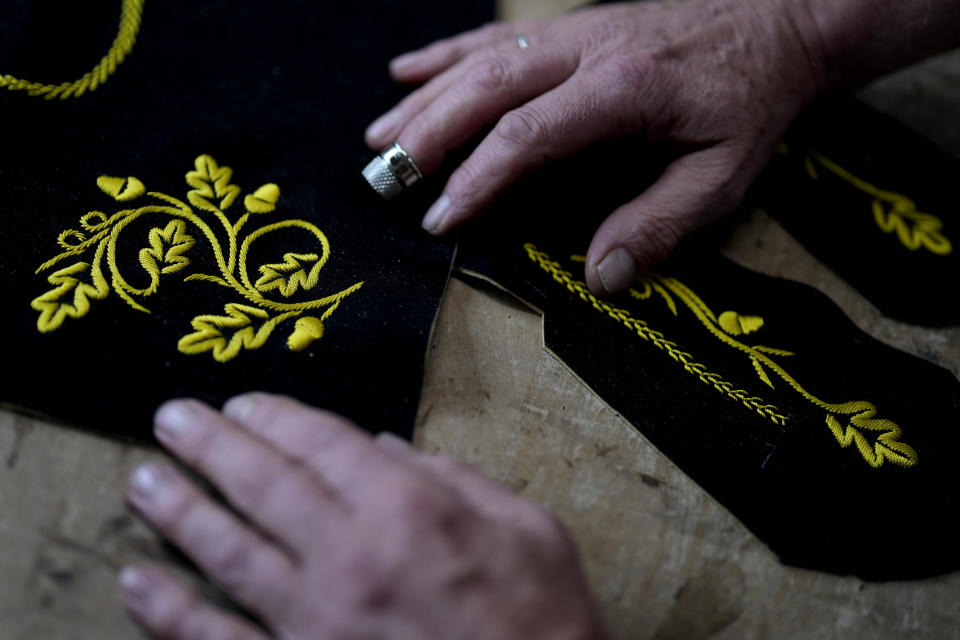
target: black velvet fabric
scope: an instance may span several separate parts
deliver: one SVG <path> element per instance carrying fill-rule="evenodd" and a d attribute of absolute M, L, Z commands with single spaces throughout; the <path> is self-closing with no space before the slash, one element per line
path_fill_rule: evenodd
<path fill-rule="evenodd" d="M 72 424 L 135 438 L 149 438 L 152 411 L 166 397 L 190 395 L 217 404 L 235 393 L 256 389 L 285 393 L 344 414 L 371 429 L 410 433 L 418 399 L 426 340 L 451 266 L 452 243 L 432 239 L 419 229 L 419 220 L 443 183 L 441 179 L 388 203 L 379 200 L 359 173 L 372 154 L 363 143 L 363 128 L 406 93 L 388 78 L 387 62 L 392 56 L 491 19 L 492 2 L 454 4 L 431 0 L 410 5 L 381 0 L 357 3 L 219 1 L 173 2 L 148 0 L 134 50 L 103 87 L 78 99 L 47 101 L 20 93 L 0 92 L 0 115 L 4 124 L 0 173 L 0 278 L 3 294 L 0 402 Z M 98 176 L 137 177 L 149 192 L 161 192 L 187 203 L 186 175 L 202 153 L 233 169 L 232 180 L 242 192 L 225 214 L 233 225 L 245 211 L 244 196 L 271 182 L 281 190 L 274 212 L 254 213 L 238 235 L 239 244 L 254 229 L 292 218 L 313 224 L 328 237 L 331 253 L 315 286 L 284 298 L 276 288 L 263 297 L 283 303 L 314 300 L 363 281 L 323 323 L 323 335 L 302 351 L 290 351 L 286 342 L 300 316 L 282 320 L 259 349 L 241 349 L 234 359 L 218 363 L 210 351 L 187 355 L 176 348 L 198 316 L 225 315 L 227 303 L 257 306 L 236 291 L 209 281 L 184 280 L 193 273 L 221 276 L 208 237 L 190 221 L 184 227 L 196 242 L 184 253 L 190 265 L 161 275 L 155 294 L 133 298 L 151 312 L 138 311 L 118 296 L 114 282 L 106 299 L 91 299 L 89 313 L 42 334 L 31 302 L 54 288 L 50 274 L 79 262 L 93 263 L 95 251 L 67 258 L 39 274 L 35 270 L 62 251 L 57 236 L 69 228 L 84 233 L 79 218 L 94 210 L 112 216 L 119 211 L 164 203 L 149 194 L 124 203 L 97 187 Z M 121 2 L 16 1 L 0 25 L 0 71 L 30 80 L 54 83 L 77 78 L 96 64 L 115 36 Z M 128 224 L 116 238 L 117 268 L 132 287 L 146 288 L 151 280 L 141 263 L 141 250 L 150 247 L 151 228 L 163 229 L 177 217 L 157 212 Z M 302 227 L 268 232 L 250 245 L 247 272 L 252 283 L 265 275 L 258 267 L 285 263 L 285 253 L 321 254 L 318 237 Z M 207 223 L 226 252 L 226 231 L 212 213 L 192 208 Z M 268 318 L 250 317 L 256 331 L 280 312 L 268 311 Z M 89 284 L 92 266 L 76 277 Z M 303 313 L 319 319 L 327 307 Z M 171 258 L 169 238 L 159 246 Z"/>
<path fill-rule="evenodd" d="M 857 329 L 829 299 L 806 285 L 761 275 L 734 264 L 716 253 L 716 229 L 687 240 L 673 258 L 655 269 L 662 291 L 633 287 L 645 300 L 624 293 L 607 300 L 592 299 L 583 284 L 583 265 L 570 257 L 585 252 L 596 223 L 660 171 L 654 163 L 645 169 L 630 161 L 634 141 L 604 144 L 578 159 L 553 164 L 500 200 L 488 220 L 465 230 L 457 257 L 459 269 L 494 281 L 544 313 L 545 346 L 660 450 L 727 508 L 787 564 L 877 580 L 921 578 L 960 569 L 953 512 L 958 507 L 952 472 L 959 452 L 960 384 L 948 371 L 882 344 Z M 826 421 L 831 410 L 815 404 L 757 355 L 767 357 L 810 395 L 831 406 L 865 400 L 875 408 L 874 420 L 889 419 L 903 431 L 897 439 L 917 453 L 915 466 L 897 466 L 894 454 L 875 468 L 854 443 L 842 446 Z M 865 421 L 867 405 L 860 405 L 857 430 L 872 447 L 891 424 Z M 725 329 L 732 317 L 751 331 L 732 336 Z M 843 416 L 833 410 L 845 436 L 856 412 Z"/>
<path fill-rule="evenodd" d="M 960 307 L 952 298 L 950 287 L 960 279 L 960 216 L 957 212 L 956 182 L 960 177 L 960 161 L 895 119 L 880 114 L 857 100 L 845 97 L 813 106 L 794 124 L 785 139 L 785 145 L 756 184 L 754 194 L 757 204 L 779 220 L 805 247 L 844 278 L 888 316 L 920 325 L 944 326 L 960 324 Z M 895 227 L 881 228 L 876 219 L 877 214 L 886 226 L 899 219 L 908 239 L 904 244 Z M 918 234 L 926 237 L 927 244 L 909 237 Z M 845 176 L 832 169 L 830 165 L 843 169 Z"/>

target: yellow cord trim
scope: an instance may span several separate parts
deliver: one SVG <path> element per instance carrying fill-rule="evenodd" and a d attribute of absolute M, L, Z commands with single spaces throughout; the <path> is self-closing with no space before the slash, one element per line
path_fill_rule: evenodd
<path fill-rule="evenodd" d="M 225 214 L 241 194 L 241 188 L 231 183 L 233 172 L 228 166 L 220 167 L 210 155 L 199 155 L 185 178 L 191 188 L 186 198 L 200 213 L 181 200 L 159 192 L 148 192 L 138 178 L 98 177 L 97 187 L 120 203 L 146 196 L 160 202 L 117 212 L 110 216 L 100 211 L 91 211 L 80 217 L 80 229 L 67 229 L 58 236 L 58 244 L 65 250 L 40 266 L 36 273 L 44 272 L 59 263 L 92 252 L 92 261 L 78 261 L 49 275 L 47 280 L 54 288 L 31 301 L 31 307 L 40 312 L 36 325 L 41 333 L 59 329 L 67 318 L 81 318 L 89 312 L 92 300 L 102 300 L 113 290 L 135 310 L 150 312 L 139 300 L 156 293 L 162 277 L 187 269 L 191 263 L 189 255 L 200 238 L 206 241 L 218 265 L 219 275 L 192 273 L 183 280 L 216 283 L 244 297 L 245 303 L 229 302 L 224 307 L 225 315 L 200 314 L 190 322 L 194 332 L 179 339 L 178 350 L 188 355 L 210 352 L 215 360 L 225 362 L 237 356 L 240 350 L 261 348 L 278 325 L 291 318 L 299 317 L 287 342 L 289 349 L 299 352 L 324 335 L 324 323 L 347 297 L 364 285 L 361 281 L 333 294 L 302 302 L 281 302 L 264 296 L 276 290 L 284 299 L 319 285 L 319 271 L 330 259 L 331 251 L 327 236 L 311 222 L 291 218 L 260 227 L 240 238 L 241 231 L 253 215 L 272 213 L 281 194 L 275 184 L 265 184 L 243 199 L 246 210 L 234 223 Z M 280 229 L 298 229 L 309 234 L 319 247 L 319 253 L 284 253 L 282 262 L 259 266 L 260 278 L 252 284 L 248 270 L 249 249 L 255 241 Z M 148 231 L 145 246 L 138 254 L 141 267 L 149 279 L 144 287 L 129 284 L 117 264 L 117 245 L 125 229 L 135 221 L 156 214 L 166 220 Z M 325 309 L 319 318 L 304 313 L 321 307 Z M 224 236 L 227 249 L 225 256 L 220 239 Z M 212 215 L 213 220 L 201 218 L 204 213 Z"/>
<path fill-rule="evenodd" d="M 144 0 L 123 0 L 118 33 L 111 47 L 107 53 L 94 68 L 75 81 L 62 83 L 57 85 L 38 83 L 16 78 L 10 75 L 0 75 L 0 87 L 13 91 L 25 91 L 32 96 L 42 96 L 46 99 L 79 97 L 88 91 L 93 91 L 107 80 L 133 48 L 140 26 Z"/>
<path fill-rule="evenodd" d="M 733 337 L 759 330 L 763 325 L 763 319 L 757 316 L 743 316 L 732 311 L 723 312 L 718 318 L 704 301 L 678 279 L 648 274 L 639 280 L 636 287 L 630 290 L 631 297 L 641 300 L 650 299 L 654 293 L 660 296 L 674 315 L 678 315 L 677 298 L 716 339 L 748 356 L 760 380 L 770 387 L 775 388 L 768 371 L 777 375 L 806 400 L 827 412 L 825 418 L 828 428 L 842 447 L 855 444 L 863 459 L 874 468 L 880 467 L 884 461 L 903 467 L 914 467 L 918 461 L 917 453 L 908 445 L 900 440 L 901 428 L 890 420 L 876 418 L 877 409 L 871 402 L 856 401 L 837 404 L 824 402 L 806 390 L 782 367 L 770 357 L 794 355 L 789 351 L 758 345 L 747 345 Z M 734 386 L 692 359 L 691 355 L 680 350 L 675 343 L 665 339 L 663 334 L 650 328 L 647 323 L 634 317 L 626 310 L 597 299 L 581 281 L 574 280 L 571 274 L 530 243 L 523 245 L 528 257 L 561 284 L 595 309 L 619 322 L 642 338 L 664 351 L 704 383 L 780 425 L 788 419 L 775 407 Z M 572 256 L 573 261 L 583 262 L 583 256 Z"/>
<path fill-rule="evenodd" d="M 813 180 L 818 180 L 819 176 L 814 163 L 826 169 L 861 191 L 873 197 L 872 209 L 876 225 L 885 233 L 895 233 L 903 246 L 912 251 L 923 248 L 937 255 L 946 256 L 952 252 L 952 244 L 941 232 L 943 224 L 939 218 L 931 214 L 917 211 L 916 205 L 912 200 L 901 194 L 880 189 L 855 176 L 825 156 L 815 151 L 810 151 L 805 160 L 807 172 Z"/>

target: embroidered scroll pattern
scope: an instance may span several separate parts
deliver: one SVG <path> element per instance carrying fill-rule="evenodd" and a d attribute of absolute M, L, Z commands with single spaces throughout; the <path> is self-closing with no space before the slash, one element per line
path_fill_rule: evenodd
<path fill-rule="evenodd" d="M 761 381 L 771 388 L 775 388 L 771 373 L 785 382 L 807 401 L 824 410 L 827 427 L 843 448 L 854 444 L 865 461 L 876 469 L 886 461 L 902 467 L 911 467 L 917 464 L 918 456 L 910 446 L 900 440 L 901 428 L 890 420 L 876 417 L 877 409 L 871 402 L 855 401 L 836 404 L 825 402 L 808 391 L 772 358 L 791 356 L 792 352 L 759 345 L 749 345 L 738 338 L 762 329 L 763 319 L 758 316 L 744 316 L 730 310 L 717 316 L 696 294 L 677 279 L 649 274 L 639 280 L 630 293 L 635 299 L 646 300 L 658 295 L 674 315 L 679 315 L 677 300 L 692 313 L 714 338 L 747 356 Z M 646 341 L 666 352 L 687 371 L 708 385 L 780 425 L 788 420 L 776 407 L 750 395 L 694 361 L 692 356 L 628 311 L 596 298 L 582 281 L 576 280 L 558 263 L 529 243 L 524 246 L 527 256 L 556 281 L 598 311 L 620 323 Z M 583 261 L 582 256 L 572 256 L 575 261 Z"/>
<path fill-rule="evenodd" d="M 133 48 L 140 26 L 144 0 L 123 0 L 118 33 L 110 49 L 95 67 L 76 81 L 57 84 L 45 84 L 19 79 L 10 75 L 0 75 L 0 87 L 13 91 L 25 91 L 32 96 L 42 96 L 46 99 L 79 97 L 88 91 L 93 91 L 103 84 L 123 61 Z"/>
<path fill-rule="evenodd" d="M 225 304 L 224 314 L 198 315 L 190 322 L 194 331 L 180 338 L 177 349 L 184 354 L 210 353 L 216 361 L 225 362 L 237 356 L 242 349 L 256 349 L 262 346 L 281 322 L 298 318 L 287 341 L 288 348 L 299 352 L 324 335 L 324 323 L 346 298 L 364 285 L 362 281 L 333 294 L 303 302 L 285 302 L 265 297 L 274 292 L 287 299 L 298 291 L 311 291 L 319 282 L 319 273 L 330 257 L 330 244 L 324 233 L 310 222 L 293 218 L 267 224 L 247 233 L 243 232 L 253 217 L 273 212 L 281 192 L 275 184 L 265 184 L 242 199 L 244 212 L 233 221 L 226 214 L 241 196 L 241 188 L 232 183 L 232 168 L 218 165 L 210 155 L 196 157 L 194 169 L 186 174 L 186 182 L 192 189 L 185 195 L 188 203 L 160 192 L 148 192 L 140 179 L 102 176 L 97 180 L 98 188 L 123 204 L 147 197 L 153 202 L 107 215 L 99 211 L 90 211 L 80 218 L 80 229 L 69 229 L 59 234 L 58 243 L 64 251 L 41 265 L 35 273 L 43 273 L 64 262 L 71 263 L 52 272 L 46 279 L 54 287 L 32 301 L 30 306 L 41 313 L 36 323 L 40 332 L 56 331 L 69 318 L 78 319 L 88 314 L 92 301 L 105 299 L 112 291 L 138 311 L 150 313 L 144 300 L 158 291 L 162 277 L 180 272 L 191 266 L 190 255 L 199 241 L 207 243 L 217 263 L 218 274 L 191 273 L 183 281 L 202 281 L 225 287 L 243 300 Z M 248 257 L 253 242 L 281 229 L 298 230 L 310 235 L 319 251 L 312 253 L 286 253 L 281 262 L 259 266 L 260 278 L 253 282 L 249 273 Z M 133 221 L 156 216 L 162 220 L 147 233 L 146 246 L 139 251 L 139 262 L 149 281 L 143 288 L 132 285 L 124 276 L 117 262 L 118 242 Z M 322 309 L 320 317 L 307 314 Z"/>
<path fill-rule="evenodd" d="M 894 192 L 880 189 L 859 178 L 820 153 L 811 150 L 805 158 L 805 165 L 809 176 L 814 180 L 820 180 L 815 164 L 822 167 L 859 190 L 873 197 L 872 207 L 875 223 L 885 233 L 895 233 L 903 246 L 912 251 L 922 248 L 936 255 L 945 256 L 952 252 L 951 242 L 941 232 L 943 224 L 939 218 L 931 214 L 918 211 L 915 203 L 904 195 Z"/>

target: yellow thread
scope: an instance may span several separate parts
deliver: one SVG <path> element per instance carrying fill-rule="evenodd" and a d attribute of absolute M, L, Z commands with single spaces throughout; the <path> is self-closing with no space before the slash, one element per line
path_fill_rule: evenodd
<path fill-rule="evenodd" d="M 93 262 L 79 262 L 52 274 L 47 280 L 55 288 L 33 300 L 30 306 L 41 312 L 37 329 L 43 332 L 57 330 L 67 318 L 80 318 L 88 313 L 91 299 L 104 299 L 112 290 L 138 311 L 149 312 L 137 299 L 156 293 L 161 277 L 184 270 L 191 264 L 188 255 L 198 240 L 187 231 L 190 225 L 201 232 L 215 258 L 220 275 L 193 273 L 183 280 L 215 283 L 241 295 L 250 304 L 226 303 L 224 315 L 199 315 L 191 322 L 194 332 L 180 339 L 177 349 L 189 355 L 210 351 L 215 359 L 225 363 L 244 349 L 256 349 L 263 345 L 279 323 L 313 309 L 326 308 L 320 318 L 302 317 L 287 342 L 292 350 L 301 350 L 323 335 L 323 324 L 346 298 L 364 285 L 361 281 L 330 295 L 300 302 L 280 302 L 268 299 L 263 295 L 277 289 L 284 298 L 314 288 L 319 282 L 319 272 L 331 255 L 329 242 L 321 230 L 307 221 L 292 218 L 260 227 L 238 241 L 239 232 L 251 215 L 247 211 L 232 225 L 224 213 L 240 194 L 240 188 L 231 184 L 232 168 L 218 166 L 213 158 L 203 154 L 195 159 L 195 170 L 187 173 L 188 201 L 203 212 L 213 213 L 223 228 L 230 254 L 225 257 L 220 240 L 212 227 L 185 202 L 160 192 L 146 192 L 142 182 L 135 178 L 98 177 L 98 187 L 120 203 L 147 196 L 159 202 L 117 212 L 109 217 L 101 211 L 90 211 L 79 218 L 82 230 L 68 229 L 60 234 L 57 241 L 65 251 L 38 267 L 37 275 L 66 259 L 79 256 L 94 248 Z M 284 262 L 260 266 L 261 277 L 254 286 L 249 280 L 247 258 L 252 242 L 282 228 L 306 230 L 319 244 L 320 253 L 284 254 Z M 146 287 L 134 287 L 125 279 L 117 262 L 117 248 L 124 231 L 135 221 L 153 215 L 163 216 L 165 224 L 152 227 L 147 235 L 148 246 L 139 251 L 139 262 L 150 279 Z M 274 209 L 280 193 L 278 186 L 267 183 L 243 200 L 253 213 L 268 213 Z M 79 276 L 89 272 L 92 283 L 81 282 Z M 103 272 L 104 261 L 111 278 L 109 284 Z M 314 262 L 308 272 L 301 262 Z M 65 299 L 73 292 L 72 302 Z"/>
<path fill-rule="evenodd" d="M 733 311 L 728 311 L 721 313 L 717 322 L 726 333 L 737 336 L 743 334 L 748 334 L 762 328 L 764 323 L 763 318 L 756 316 L 742 316 Z"/>
<path fill-rule="evenodd" d="M 814 161 L 851 185 L 873 197 L 872 207 L 875 223 L 885 233 L 895 232 L 900 242 L 908 249 L 914 251 L 922 247 L 934 254 L 944 256 L 949 255 L 952 251 L 952 244 L 942 233 L 942 221 L 934 215 L 917 211 L 915 203 L 904 195 L 880 189 L 855 176 L 831 160 L 816 151 L 811 151 L 805 158 L 805 166 L 812 180 L 818 180 L 819 176 L 814 165 Z"/>
<path fill-rule="evenodd" d="M 86 315 L 90 308 L 89 299 L 103 299 L 109 294 L 109 287 L 99 266 L 104 248 L 102 242 L 98 247 L 92 264 L 81 262 L 55 272 L 48 277 L 48 283 L 56 287 L 31 301 L 31 307 L 42 313 L 37 321 L 38 330 L 43 333 L 57 329 L 67 317 L 80 318 Z M 75 276 L 90 269 L 92 284 L 82 283 Z M 73 294 L 72 304 L 60 300 L 68 295 L 72 290 Z"/>
<path fill-rule="evenodd" d="M 144 194 L 146 191 L 145 187 L 141 181 L 134 177 L 122 178 L 106 176 L 100 176 L 97 180 L 97 184 L 100 189 L 117 200 L 124 202 L 133 200 Z"/>
<path fill-rule="evenodd" d="M 170 274 L 189 266 L 189 259 L 184 255 L 195 243 L 194 238 L 186 233 L 186 224 L 182 219 L 173 220 L 163 229 L 156 227 L 149 232 L 148 239 L 151 246 L 140 250 L 139 259 L 144 269 L 151 277 L 151 285 L 140 294 L 149 295 L 155 292 L 159 284 L 161 274 Z M 161 269 L 160 264 L 165 264 Z"/>
<path fill-rule="evenodd" d="M 298 319 L 295 324 L 295 331 L 289 336 L 287 344 L 289 348 L 294 351 L 301 351 L 307 348 L 311 343 L 317 339 L 322 338 L 324 331 L 324 325 L 320 319 L 311 316 L 307 316 Z"/>
<path fill-rule="evenodd" d="M 94 68 L 75 81 L 62 83 L 57 85 L 38 83 L 16 78 L 10 75 L 0 75 L 0 88 L 4 87 L 12 91 L 25 91 L 31 96 L 42 96 L 46 99 L 79 97 L 88 91 L 93 91 L 103 84 L 122 62 L 134 46 L 141 21 L 144 0 L 123 0 L 118 33 L 111 47 L 107 53 Z"/>
<path fill-rule="evenodd" d="M 196 169 L 187 173 L 186 178 L 187 183 L 194 188 L 187 195 L 188 201 L 195 207 L 215 213 L 225 211 L 229 208 L 240 193 L 240 188 L 236 185 L 231 184 L 232 172 L 231 167 L 219 167 L 214 159 L 207 154 L 196 157 L 195 164 Z M 219 208 L 206 199 L 215 197 L 221 198 Z"/>
<path fill-rule="evenodd" d="M 280 194 L 279 188 L 275 184 L 269 183 L 260 187 L 252 194 L 245 197 L 244 204 L 247 209 L 250 213 L 267 213 L 273 211 Z"/>
<path fill-rule="evenodd" d="M 639 281 L 651 289 L 656 285 L 678 297 L 715 338 L 747 355 L 760 379 L 770 387 L 774 386 L 767 372 L 772 371 L 809 402 L 826 411 L 826 424 L 840 445 L 844 448 L 854 443 L 866 462 L 876 469 L 886 461 L 907 468 L 917 465 L 918 453 L 900 439 L 902 429 L 891 420 L 875 418 L 878 409 L 871 403 L 864 400 L 837 404 L 825 402 L 807 391 L 784 369 L 771 359 L 770 355 L 790 356 L 791 352 L 759 345 L 749 346 L 731 337 L 705 303 L 691 290 L 678 280 L 649 274 Z M 631 316 L 629 312 L 596 299 L 582 282 L 576 281 L 545 253 L 537 251 L 533 244 L 525 244 L 524 248 L 530 258 L 572 292 L 601 312 L 620 322 L 646 340 L 666 351 L 687 370 L 718 390 L 750 407 L 778 424 L 784 424 L 787 418 L 775 412 L 776 407 L 762 404 L 760 398 L 747 398 L 744 391 L 735 389 L 715 374 L 699 375 L 704 372 L 703 366 L 691 362 L 689 354 L 679 351 L 674 343 L 664 340 L 663 335 L 650 329 L 646 323 Z M 755 330 L 762 326 L 762 318 L 750 316 L 753 320 L 743 324 L 740 315 L 726 311 L 726 325 L 736 318 L 741 333 L 749 333 L 743 329 L 750 325 Z M 863 431 L 878 433 L 873 442 L 864 435 Z M 676 314 L 676 304 L 668 303 L 669 308 Z M 641 291 L 633 297 L 644 299 Z"/>
<path fill-rule="evenodd" d="M 575 280 L 569 272 L 563 270 L 557 262 L 551 261 L 548 254 L 538 251 L 534 245 L 528 243 L 523 246 L 529 257 L 558 282 L 600 312 L 612 318 L 634 332 L 642 339 L 664 351 L 686 371 L 695 376 L 702 382 L 753 410 L 779 425 L 785 424 L 787 417 L 779 413 L 777 407 L 765 403 L 759 398 L 751 396 L 744 390 L 736 388 L 717 374 L 707 371 L 705 366 L 694 361 L 690 354 L 679 349 L 675 343 L 666 339 L 662 333 L 650 328 L 647 323 L 634 317 L 627 311 L 600 300 L 592 294 L 583 282 Z"/>
<path fill-rule="evenodd" d="M 276 289 L 285 297 L 291 297 L 301 286 L 304 290 L 312 288 L 317 282 L 319 278 L 319 271 L 323 264 L 316 254 L 307 254 L 285 253 L 284 262 L 264 265 L 258 268 L 263 275 L 253 284 L 257 290 L 265 293 Z M 308 274 L 301 262 L 315 262 Z M 284 274 L 289 274 L 289 278 L 284 278 Z"/>
<path fill-rule="evenodd" d="M 276 325 L 298 312 L 290 312 L 271 318 L 267 312 L 259 308 L 232 303 L 225 305 L 226 316 L 208 315 L 197 316 L 190 323 L 196 331 L 181 338 L 178 343 L 178 350 L 186 354 L 197 354 L 210 350 L 215 360 L 225 362 L 235 357 L 242 348 L 257 349 L 266 342 Z M 258 329 L 254 328 L 253 318 L 265 321 Z M 233 331 L 228 340 L 221 330 Z"/>

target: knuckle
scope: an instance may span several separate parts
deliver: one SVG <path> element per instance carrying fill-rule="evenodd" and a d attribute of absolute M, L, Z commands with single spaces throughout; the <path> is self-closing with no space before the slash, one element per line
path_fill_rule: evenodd
<path fill-rule="evenodd" d="M 351 606 L 363 610 L 382 608 L 391 602 L 397 580 L 393 578 L 398 573 L 401 562 L 394 554 L 387 554 L 382 551 L 378 553 L 356 553 L 345 564 L 342 584 L 343 592 Z"/>
<path fill-rule="evenodd" d="M 277 488 L 289 475 L 286 471 L 255 457 L 250 457 L 242 464 L 237 465 L 233 470 L 229 482 L 228 495 L 239 507 L 257 512 L 270 502 L 270 498 L 276 493 Z"/>
<path fill-rule="evenodd" d="M 484 59 L 474 64 L 469 71 L 466 79 L 471 85 L 481 92 L 490 93 L 498 93 L 511 87 L 512 74 L 510 66 L 504 58 L 497 56 Z"/>
<path fill-rule="evenodd" d="M 657 75 L 656 62 L 646 56 L 616 56 L 608 60 L 600 74 L 605 80 L 604 85 L 610 89 L 612 100 L 623 100 L 632 98 L 654 84 Z"/>
<path fill-rule="evenodd" d="M 178 597 L 170 604 L 162 609 L 157 618 L 153 622 L 154 629 L 162 637 L 177 640 L 196 637 L 196 630 L 203 624 L 202 611 L 202 605 L 198 598 L 192 595 Z"/>
<path fill-rule="evenodd" d="M 474 203 L 482 198 L 488 187 L 490 177 L 483 169 L 484 163 L 471 158 L 454 171 L 447 183 L 446 192 L 457 201 L 463 203 Z"/>
<path fill-rule="evenodd" d="M 421 522 L 438 518 L 444 509 L 442 501 L 438 499 L 437 492 L 418 485 L 414 486 L 403 491 L 400 495 L 398 503 L 399 513 L 406 519 Z"/>
<path fill-rule="evenodd" d="M 414 531 L 430 531 L 445 534 L 454 532 L 462 518 L 458 504 L 451 492 L 442 490 L 438 487 L 416 484 L 401 491 L 396 501 L 397 513 L 402 525 L 407 527 Z"/>
<path fill-rule="evenodd" d="M 217 541 L 211 547 L 211 556 L 208 562 L 210 572 L 222 586 L 236 596 L 242 596 L 248 590 L 252 580 L 257 577 L 254 569 L 256 552 L 252 543 L 246 536 L 233 536 Z"/>
<path fill-rule="evenodd" d="M 195 490 L 191 488 L 172 472 L 163 469 L 164 494 L 163 499 L 155 502 L 150 518 L 163 530 L 183 538 L 190 534 L 193 515 L 201 505 L 201 497 Z"/>
<path fill-rule="evenodd" d="M 645 256 L 648 265 L 658 263 L 666 258 L 681 239 L 683 234 L 676 216 L 672 214 L 659 214 L 642 217 L 642 223 L 637 225 L 631 235 L 629 244 L 635 253 Z"/>
<path fill-rule="evenodd" d="M 549 137 L 549 133 L 546 118 L 529 104 L 506 113 L 499 121 L 494 129 L 494 135 L 502 141 L 513 147 L 536 147 L 544 145 Z"/>
<path fill-rule="evenodd" d="M 747 187 L 747 181 L 743 179 L 744 171 L 734 170 L 740 163 L 738 158 L 719 155 L 713 167 L 712 175 L 708 175 L 706 179 L 712 186 L 709 194 L 710 204 L 708 213 L 725 213 L 733 209 L 740 204 Z"/>

